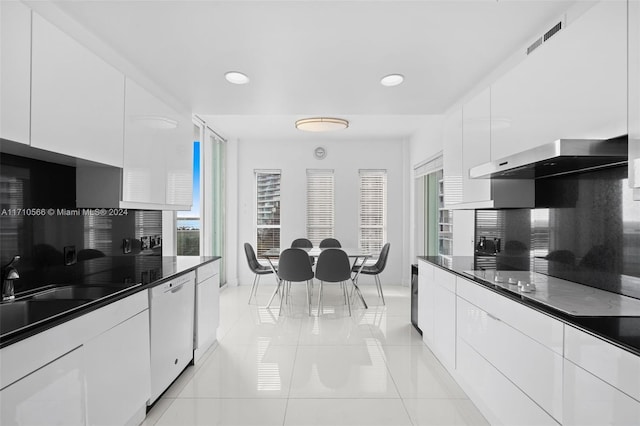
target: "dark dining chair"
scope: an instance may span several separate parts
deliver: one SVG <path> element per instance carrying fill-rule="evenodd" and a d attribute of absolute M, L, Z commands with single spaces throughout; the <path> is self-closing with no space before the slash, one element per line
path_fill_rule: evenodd
<path fill-rule="evenodd" d="M 290 288 L 292 282 L 306 282 L 308 312 L 311 316 L 311 304 L 310 281 L 315 277 L 309 261 L 309 257 L 306 251 L 299 248 L 287 248 L 280 254 L 278 266 L 278 275 L 281 281 L 280 296 L 281 301 L 280 306 L 280 312 L 282 311 L 282 307 L 290 298 Z"/>
<path fill-rule="evenodd" d="M 320 286 L 318 300 L 318 317 L 322 311 L 323 282 L 341 283 L 345 302 L 348 307 L 349 315 L 351 316 L 350 298 L 347 293 L 346 282 L 351 280 L 351 265 L 347 254 L 339 248 L 327 248 L 320 253 L 317 263 L 315 276 L 320 282 Z"/>
<path fill-rule="evenodd" d="M 249 267 L 251 271 L 255 274 L 252 287 L 250 292 L 248 304 L 251 302 L 251 298 L 256 295 L 259 282 L 261 275 L 265 275 L 270 274 L 274 272 L 270 266 L 266 266 L 259 263 L 256 256 L 254 249 L 250 243 L 244 243 L 244 248 L 247 261 Z"/>
<path fill-rule="evenodd" d="M 313 248 L 313 244 L 312 243 L 309 239 L 305 238 L 296 238 L 298 239 L 293 240 L 291 244 L 291 248 Z"/>
<path fill-rule="evenodd" d="M 382 248 L 378 259 L 374 265 L 363 265 L 361 271 L 360 269 L 360 265 L 353 266 L 352 272 L 357 274 L 359 270 L 360 274 L 373 275 L 374 277 L 378 293 L 378 295 L 382 300 L 384 306 L 385 302 L 380 279 L 379 274 L 385 269 L 390 246 L 390 243 L 385 243 Z M 357 275 L 356 277 L 356 284 L 357 282 Z"/>
<path fill-rule="evenodd" d="M 294 240 L 293 240 L 291 244 L 291 248 L 298 248 L 309 249 L 313 248 L 313 244 L 309 239 L 305 238 L 298 238 Z M 315 259 L 313 256 L 309 256 L 309 262 L 310 260 L 312 267 L 315 263 Z"/>
<path fill-rule="evenodd" d="M 341 244 L 337 239 L 333 238 L 325 238 L 320 242 L 319 247 L 322 248 L 342 248 Z"/>

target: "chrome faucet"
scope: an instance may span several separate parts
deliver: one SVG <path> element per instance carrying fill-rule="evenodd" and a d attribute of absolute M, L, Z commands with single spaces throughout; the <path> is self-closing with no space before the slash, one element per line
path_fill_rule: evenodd
<path fill-rule="evenodd" d="M 13 281 L 19 278 L 19 274 L 14 265 L 20 261 L 20 256 L 14 256 L 12 260 L 8 264 L 1 269 L 3 269 L 2 276 L 3 281 L 2 292 L 2 300 L 4 301 L 11 300 L 15 298 L 14 287 Z"/>

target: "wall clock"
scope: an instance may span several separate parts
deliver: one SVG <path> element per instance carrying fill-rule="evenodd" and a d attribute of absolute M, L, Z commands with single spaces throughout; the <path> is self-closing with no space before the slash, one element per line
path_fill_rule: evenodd
<path fill-rule="evenodd" d="M 325 148 L 320 146 L 314 149 L 314 156 L 315 158 L 320 160 L 325 158 L 327 153 Z"/>

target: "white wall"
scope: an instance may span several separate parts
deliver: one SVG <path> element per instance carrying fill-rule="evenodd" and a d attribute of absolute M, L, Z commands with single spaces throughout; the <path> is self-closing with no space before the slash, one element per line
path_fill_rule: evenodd
<path fill-rule="evenodd" d="M 335 236 L 345 246 L 357 247 L 357 238 L 359 190 L 359 169 L 387 169 L 387 190 L 388 217 L 387 239 L 391 244 L 387 266 L 381 277 L 384 286 L 401 284 L 404 264 L 402 257 L 406 237 L 403 232 L 407 218 L 406 182 L 404 142 L 400 140 L 390 141 L 322 141 L 320 134 L 317 143 L 296 141 L 246 140 L 229 143 L 237 145 L 236 159 L 228 157 L 228 169 L 229 189 L 235 188 L 235 193 L 229 191 L 228 204 L 237 203 L 237 244 L 229 246 L 229 250 L 236 250 L 235 256 L 238 260 L 236 271 L 239 285 L 251 284 L 253 277 L 247 266 L 242 245 L 245 241 L 256 245 L 255 226 L 255 196 L 254 169 L 278 169 L 282 170 L 281 185 L 281 245 L 288 246 L 293 239 L 306 236 L 306 169 L 334 169 L 335 185 Z M 327 157 L 320 161 L 313 157 L 313 149 L 318 146 L 326 147 Z M 365 284 L 373 283 L 372 277 L 362 277 L 360 283 Z M 233 272 L 230 266 L 228 280 L 230 284 L 234 283 Z M 237 161 L 237 171 L 232 173 L 234 161 Z M 237 172 L 237 186 L 231 182 Z M 228 233 L 236 231 L 228 227 Z"/>

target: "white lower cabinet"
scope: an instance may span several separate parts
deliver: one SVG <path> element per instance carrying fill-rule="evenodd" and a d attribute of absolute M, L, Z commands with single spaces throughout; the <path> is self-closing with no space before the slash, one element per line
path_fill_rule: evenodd
<path fill-rule="evenodd" d="M 89 425 L 114 425 L 139 424 L 145 418 L 146 404 L 150 394 L 149 314 L 147 309 L 84 344 L 87 388 L 87 421 Z"/>
<path fill-rule="evenodd" d="M 422 332 L 424 342 L 428 345 L 432 344 L 434 340 L 434 296 L 433 285 L 434 271 L 435 267 L 428 263 L 420 260 L 418 263 L 418 307 L 418 326 Z"/>
<path fill-rule="evenodd" d="M 419 261 L 419 293 L 418 324 L 423 333 L 423 340 L 446 367 L 451 370 L 455 369 L 455 327 L 456 319 L 455 286 L 455 275 L 433 266 L 425 262 Z"/>
<path fill-rule="evenodd" d="M 443 364 L 450 370 L 455 369 L 456 333 L 456 305 L 455 282 L 455 275 L 447 272 L 437 267 L 434 272 L 434 335 L 433 350 Z"/>
<path fill-rule="evenodd" d="M 462 387 L 474 403 L 492 425 L 557 425 L 558 423 L 506 377 L 462 339 L 458 339 L 457 349 L 457 371 Z"/>
<path fill-rule="evenodd" d="M 564 420 L 563 424 L 580 426 L 623 425 L 631 426 L 640 424 L 640 402 L 634 399 L 580 367 L 565 359 L 564 364 Z"/>
<path fill-rule="evenodd" d="M 533 402 L 559 422 L 562 420 L 562 371 L 563 357 L 513 328 L 503 320 L 458 297 L 458 332 L 460 337 L 516 387 Z"/>
<path fill-rule="evenodd" d="M 0 383 L 1 425 L 112 425 L 139 424 L 144 418 L 150 392 L 149 367 L 149 333 L 148 300 L 146 292 L 140 292 L 0 349 Z"/>
<path fill-rule="evenodd" d="M 83 363 L 83 347 L 78 347 L 61 357 L 49 363 L 0 391 L 0 422 L 3 426 L 16 425 L 61 425 L 68 426 L 85 424 L 85 381 Z"/>
<path fill-rule="evenodd" d="M 640 358 L 628 352 L 589 334 L 565 324 L 564 403 L 565 423 L 569 425 L 640 425 Z"/>
<path fill-rule="evenodd" d="M 194 338 L 194 362 L 198 362 L 206 350 L 216 341 L 219 322 L 219 290 L 220 282 L 219 271 L 220 261 L 216 260 L 197 269 L 196 273 L 197 277 L 196 296 Z"/>
<path fill-rule="evenodd" d="M 424 342 L 459 383 L 470 398 L 491 424 L 516 425 L 640 425 L 640 357 L 613 344 L 491 290 L 484 286 L 421 260 L 419 266 L 419 325 L 423 332 Z"/>

